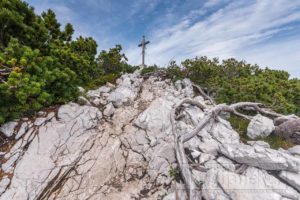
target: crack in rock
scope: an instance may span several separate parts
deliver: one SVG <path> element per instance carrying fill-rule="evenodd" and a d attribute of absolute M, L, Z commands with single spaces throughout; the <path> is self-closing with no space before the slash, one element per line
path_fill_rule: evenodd
<path fill-rule="evenodd" d="M 186 191 L 179 173 L 173 170 L 178 168 L 174 150 L 174 140 L 171 128 L 170 113 L 174 105 L 187 97 L 206 105 L 204 110 L 208 110 L 214 106 L 201 96 L 195 96 L 192 83 L 187 79 L 174 83 L 170 80 L 159 77 L 149 76 L 144 80 L 137 70 L 134 74 L 125 74 L 117 80 L 116 86 L 108 84 L 97 89 L 86 92 L 87 104 L 82 106 L 72 102 L 59 107 L 56 111 L 42 112 L 35 118 L 9 123 L 1 127 L 0 131 L 12 138 L 12 147 L 1 154 L 0 200 L 39 200 L 43 199 L 58 200 L 76 200 L 163 199 L 168 200 L 187 199 Z M 213 120 L 193 138 L 184 145 L 191 171 L 198 188 L 202 191 L 202 197 L 207 200 L 222 199 L 226 200 L 233 199 L 299 199 L 300 183 L 299 173 L 300 163 L 298 147 L 285 151 L 272 150 L 269 146 L 261 141 L 251 142 L 243 145 L 240 141 L 239 134 L 233 130 L 229 122 L 219 117 L 217 121 Z M 190 105 L 183 105 L 182 109 L 178 111 L 178 121 L 176 129 L 180 135 L 190 132 L 205 116 L 205 112 L 197 107 Z M 264 194 L 260 191 L 247 192 L 243 190 L 255 189 L 259 187 L 266 190 Z"/>

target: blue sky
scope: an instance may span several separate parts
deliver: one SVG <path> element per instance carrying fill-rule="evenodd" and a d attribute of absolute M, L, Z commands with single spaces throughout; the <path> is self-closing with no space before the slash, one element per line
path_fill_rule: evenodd
<path fill-rule="evenodd" d="M 158 64 L 165 67 L 171 60 L 181 61 L 187 58 L 198 56 L 218 57 L 224 59 L 232 57 L 252 63 L 256 63 L 263 67 L 268 66 L 274 69 L 288 70 L 293 77 L 300 77 L 300 0 L 170 0 L 41 0 L 26 0 L 30 5 L 34 6 L 37 14 L 50 8 L 55 11 L 60 22 L 64 24 L 68 22 L 72 23 L 75 29 L 75 37 L 80 35 L 93 37 L 97 41 L 99 50 L 111 48 L 116 44 L 121 44 L 131 64 L 141 64 L 141 51 L 137 46 L 143 34 L 151 41 L 147 49 L 146 64 Z"/>

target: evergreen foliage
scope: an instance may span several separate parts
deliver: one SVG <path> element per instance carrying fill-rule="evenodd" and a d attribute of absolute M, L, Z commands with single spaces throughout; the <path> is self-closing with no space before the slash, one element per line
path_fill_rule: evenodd
<path fill-rule="evenodd" d="M 0 0 L 0 124 L 8 120 L 19 117 L 25 114 L 29 114 L 45 106 L 63 103 L 75 99 L 78 94 L 78 86 L 83 86 L 89 88 L 94 88 L 109 81 L 113 81 L 125 72 L 131 73 L 138 68 L 127 64 L 127 58 L 122 52 L 122 45 L 117 45 L 107 51 L 101 51 L 97 57 L 97 42 L 91 37 L 85 38 L 81 36 L 75 39 L 72 38 L 74 31 L 73 26 L 68 23 L 62 28 L 56 17 L 55 13 L 51 10 L 44 12 L 40 15 L 36 15 L 33 8 L 21 0 Z M 187 77 L 200 86 L 219 103 L 232 103 L 242 101 L 253 101 L 260 102 L 279 112 L 300 114 L 300 81 L 296 79 L 290 79 L 287 72 L 278 70 L 262 69 L 257 66 L 233 59 L 225 60 L 221 62 L 217 59 L 209 59 L 204 57 L 188 59 L 178 65 L 173 60 L 165 71 L 174 81 Z M 157 66 L 150 66 L 142 70 L 142 75 L 147 73 L 162 69 Z"/>
<path fill-rule="evenodd" d="M 74 40 L 71 39 L 74 32 L 73 26 L 68 23 L 62 28 L 56 17 L 55 13 L 51 10 L 44 12 L 39 16 L 34 13 L 34 9 L 25 2 L 20 0 L 1 0 L 0 3 L 0 108 L 0 124 L 8 120 L 19 117 L 25 114 L 30 114 L 37 110 L 49 105 L 63 103 L 75 99 L 78 94 L 78 86 L 94 86 L 115 80 L 122 72 L 130 72 L 134 69 L 126 63 L 127 59 L 122 52 L 122 47 L 118 45 L 107 52 L 103 50 L 96 61 L 97 47 L 97 42 L 91 37 L 85 38 L 81 36 Z"/>
<path fill-rule="evenodd" d="M 188 59 L 181 63 L 181 67 L 174 62 L 171 63 L 167 69 L 168 74 L 175 80 L 181 79 L 188 76 L 194 83 L 198 84 L 205 89 L 208 94 L 214 97 L 217 103 L 227 103 L 229 104 L 242 101 L 246 101 L 259 102 L 270 107 L 276 111 L 286 114 L 293 113 L 300 114 L 300 79 L 290 79 L 287 72 L 279 70 L 272 70 L 268 68 L 263 69 L 256 65 L 247 64 L 245 61 L 238 61 L 234 59 L 228 59 L 221 62 L 217 59 L 209 59 L 206 57 L 197 58 L 193 59 Z"/>

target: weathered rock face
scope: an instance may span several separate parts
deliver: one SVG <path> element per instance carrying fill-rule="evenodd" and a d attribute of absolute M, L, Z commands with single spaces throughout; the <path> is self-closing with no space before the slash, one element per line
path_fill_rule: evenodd
<path fill-rule="evenodd" d="M 288 149 L 288 150 L 291 154 L 300 156 L 300 145 L 297 145 L 293 147 Z"/>
<path fill-rule="evenodd" d="M 6 162 L 1 167 L 5 174 L 13 174 L 9 187 L 1 197 L 1 199 L 29 199 L 33 197 L 37 198 L 46 195 L 45 188 L 54 186 L 61 181 L 62 176 L 69 173 L 70 168 L 75 167 L 81 163 L 81 159 L 86 152 L 91 148 L 94 142 L 90 139 L 97 133 L 91 129 L 95 127 L 102 116 L 100 111 L 88 106 L 81 106 L 71 103 L 59 108 L 57 115 L 57 119 L 53 116 L 38 126 L 33 125 L 15 145 L 10 152 L 5 155 Z"/>
<path fill-rule="evenodd" d="M 282 137 L 283 138 L 291 138 L 295 135 L 293 134 L 300 134 L 300 119 L 295 119 L 291 118 L 291 119 L 285 121 L 275 128 L 274 134 Z M 300 144 L 300 141 L 296 142 Z"/>
<path fill-rule="evenodd" d="M 94 200 L 145 199 L 164 199 L 171 200 L 187 198 L 184 185 L 181 180 L 172 176 L 177 166 L 171 129 L 170 114 L 172 107 L 184 98 L 189 98 L 205 103 L 202 97 L 195 97 L 191 83 L 187 78 L 174 84 L 169 80 L 163 80 L 156 76 L 143 80 L 136 71 L 134 74 L 125 74 L 117 81 L 117 85 L 108 84 L 95 90 L 89 91 L 82 95 L 87 97 L 85 105 L 79 105 L 75 103 L 68 103 L 51 112 L 43 112 L 33 119 L 22 119 L 16 122 L 9 123 L 1 127 L 1 132 L 9 137 L 14 138 L 12 147 L 5 152 L 1 152 L 0 200 L 46 199 L 57 200 L 81 200 L 90 199 Z M 229 122 L 221 118 L 216 121 L 212 121 L 196 136 L 185 144 L 186 153 L 194 164 L 191 170 L 196 183 L 202 188 L 201 193 L 206 200 L 225 199 L 299 199 L 299 178 L 300 160 L 297 153 L 297 147 L 284 151 L 278 151 L 270 149 L 269 145 L 261 141 L 252 141 L 247 145 L 240 142 L 239 134 L 233 130 Z M 186 105 L 181 118 L 176 125 L 179 134 L 185 134 L 193 129 L 206 114 L 197 107 Z M 209 110 L 211 105 L 206 105 Z"/>
<path fill-rule="evenodd" d="M 247 129 L 247 136 L 248 136 L 252 139 L 254 139 L 258 137 L 266 137 L 270 135 L 275 128 L 273 121 L 273 120 L 270 119 L 259 114 L 255 116 L 250 122 Z"/>
<path fill-rule="evenodd" d="M 269 175 L 266 171 L 255 168 L 249 167 L 242 175 L 226 171 L 219 171 L 217 175 L 217 181 L 220 185 L 224 192 L 229 195 L 231 199 L 245 200 L 260 199 L 272 200 L 277 199 L 279 200 L 284 198 L 291 199 L 299 199 L 300 197 L 296 190 L 289 186 L 284 184 L 276 178 L 271 175 Z"/>
<path fill-rule="evenodd" d="M 295 173 L 286 171 L 282 171 L 279 175 L 281 179 L 282 178 L 284 180 L 300 192 L 300 173 Z"/>
<path fill-rule="evenodd" d="M 133 73 L 126 76 L 122 76 L 118 81 L 118 86 L 108 97 L 108 101 L 112 102 L 116 107 L 119 107 L 123 105 L 123 104 L 130 105 L 134 100 L 136 98 L 140 88 L 141 80 L 138 76 L 137 78 L 138 74 L 137 73 Z"/>
<path fill-rule="evenodd" d="M 267 170 L 287 170 L 293 172 L 300 172 L 300 159 L 293 156 L 287 153 L 286 153 L 261 146 L 256 145 L 252 146 L 247 145 L 243 144 L 224 144 L 219 147 L 219 152 L 229 158 L 237 162 L 242 164 L 246 164 L 250 166 L 256 167 Z"/>
<path fill-rule="evenodd" d="M 5 124 L 3 124 L 0 128 L 0 132 L 1 132 L 7 137 L 11 137 L 13 135 L 15 127 L 16 127 L 18 123 L 16 122 L 9 122 Z"/>

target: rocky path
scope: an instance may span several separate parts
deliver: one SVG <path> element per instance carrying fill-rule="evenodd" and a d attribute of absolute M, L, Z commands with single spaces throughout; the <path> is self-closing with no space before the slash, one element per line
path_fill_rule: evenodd
<path fill-rule="evenodd" d="M 40 112 L 38 117 L 33 119 L 22 119 L 16 122 L 7 123 L 0 128 L 1 132 L 14 141 L 12 147 L 6 152 L 1 152 L 0 200 L 28 200 L 39 199 L 73 200 L 156 199 L 186 199 L 186 193 L 180 177 L 176 177 L 176 162 L 170 118 L 170 113 L 173 106 L 184 98 L 189 97 L 207 105 L 207 110 L 211 107 L 210 103 L 194 93 L 190 80 L 177 81 L 174 85 L 170 80 L 163 80 L 158 77 L 151 77 L 144 79 L 137 73 L 123 75 L 117 82 L 116 86 L 108 84 L 96 90 L 86 92 L 84 97 L 79 98 L 80 105 L 73 102 L 59 107 L 57 111 L 49 112 Z M 239 134 L 234 131 L 229 122 L 223 119 L 208 126 L 186 144 L 186 153 L 190 160 L 194 179 L 202 193 L 203 198 L 207 200 L 222 199 L 300 199 L 300 154 L 299 145 L 288 150 L 272 150 L 268 144 L 261 141 L 251 142 L 244 144 L 240 142 Z M 176 128 L 182 134 L 191 131 L 194 127 L 204 116 L 204 112 L 193 106 L 187 105 Z"/>

